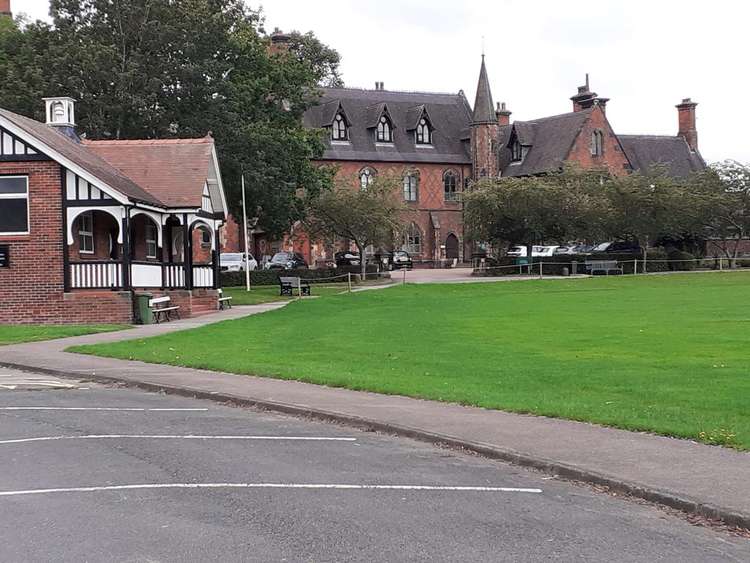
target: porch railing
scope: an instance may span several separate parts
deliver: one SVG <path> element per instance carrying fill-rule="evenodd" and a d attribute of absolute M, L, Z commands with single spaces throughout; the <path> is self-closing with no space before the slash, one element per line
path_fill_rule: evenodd
<path fill-rule="evenodd" d="M 193 265 L 193 286 L 197 288 L 209 288 L 213 287 L 214 270 L 212 265 L 201 264 L 199 265 Z"/>
<path fill-rule="evenodd" d="M 70 263 L 70 284 L 72 289 L 118 289 L 122 287 L 122 263 L 111 261 L 85 261 L 87 262 Z"/>
<path fill-rule="evenodd" d="M 183 263 L 168 263 L 162 265 L 163 271 L 162 275 L 163 277 L 163 287 L 168 288 L 181 288 L 185 287 L 185 272 Z"/>

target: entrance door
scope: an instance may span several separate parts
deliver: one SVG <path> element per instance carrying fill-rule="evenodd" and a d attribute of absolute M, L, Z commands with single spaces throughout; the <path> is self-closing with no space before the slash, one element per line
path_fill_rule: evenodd
<path fill-rule="evenodd" d="M 446 258 L 450 260 L 459 258 L 459 242 L 457 237 L 453 234 L 449 234 L 446 240 L 445 249 L 446 254 Z"/>

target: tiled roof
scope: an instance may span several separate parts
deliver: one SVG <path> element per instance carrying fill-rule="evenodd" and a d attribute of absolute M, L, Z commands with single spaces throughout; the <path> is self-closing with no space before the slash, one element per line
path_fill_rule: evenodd
<path fill-rule="evenodd" d="M 304 117 L 305 127 L 318 128 L 330 126 L 339 103 L 343 109 L 350 124 L 348 143 L 329 143 L 322 159 L 329 160 L 344 160 L 404 162 L 471 163 L 468 144 L 462 140 L 471 121 L 471 110 L 463 94 L 442 94 L 342 88 L 323 90 L 320 104 L 307 111 Z M 374 113 L 380 104 L 385 104 L 394 126 L 392 145 L 375 144 L 375 130 L 371 127 Z M 434 128 L 432 148 L 416 148 L 413 130 L 420 105 L 424 107 Z"/>
<path fill-rule="evenodd" d="M 65 158 L 71 161 L 114 189 L 133 200 L 158 206 L 164 206 L 159 198 L 145 190 L 132 179 L 90 150 L 83 144 L 78 143 L 51 127 L 29 118 L 1 109 L 0 115 L 25 132 Z"/>
<path fill-rule="evenodd" d="M 634 135 L 618 135 L 626 155 L 635 170 L 647 170 L 656 165 L 665 165 L 669 174 L 675 177 L 684 177 L 693 172 L 705 169 L 706 163 L 698 152 L 692 152 L 684 138 L 680 136 Z"/>
<path fill-rule="evenodd" d="M 515 121 L 512 126 L 522 145 L 531 146 L 522 162 L 511 163 L 508 145 L 511 135 L 508 127 L 501 127 L 501 150 L 500 159 L 503 176 L 521 176 L 534 175 L 559 169 L 567 158 L 574 142 L 581 129 L 593 110 L 589 109 L 523 122 Z"/>
<path fill-rule="evenodd" d="M 155 196 L 168 207 L 200 207 L 203 192 L 211 162 L 214 141 L 210 136 L 198 139 L 183 139 L 128 141 L 84 141 L 82 145 L 103 159 Z"/>

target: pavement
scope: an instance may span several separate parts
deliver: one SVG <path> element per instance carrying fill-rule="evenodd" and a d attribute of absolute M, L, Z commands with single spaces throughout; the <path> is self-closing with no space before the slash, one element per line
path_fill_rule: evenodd
<path fill-rule="evenodd" d="M 0 352 L 0 364 L 12 368 L 23 368 L 60 377 L 67 376 L 105 382 L 118 382 L 147 389 L 225 401 L 376 430 L 466 449 L 488 457 L 538 469 L 551 475 L 603 486 L 613 491 L 639 497 L 690 513 L 724 520 L 727 524 L 750 529 L 750 453 L 647 434 L 624 431 L 578 422 L 515 414 L 429 401 L 333 388 L 303 383 L 64 353 L 63 349 L 72 345 L 143 337 L 275 309 L 283 303 L 236 308 L 229 311 L 177 322 L 140 327 L 125 332 L 109 333 L 3 347 Z"/>
<path fill-rule="evenodd" d="M 0 390 L 0 562 L 196 561 L 540 561 L 545 560 L 635 562 L 671 561 L 700 562 L 747 561 L 750 557 L 750 541 L 721 530 L 695 526 L 650 504 L 631 502 L 508 464 L 411 440 L 276 414 L 228 407 L 214 402 L 72 381 L 73 389 Z"/>

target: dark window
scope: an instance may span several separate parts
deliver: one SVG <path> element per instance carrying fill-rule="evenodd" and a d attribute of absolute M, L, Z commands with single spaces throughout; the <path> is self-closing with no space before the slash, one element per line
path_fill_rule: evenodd
<path fill-rule="evenodd" d="M 522 146 L 518 140 L 515 140 L 511 146 L 511 160 L 514 162 L 518 162 L 522 161 L 523 157 L 523 150 Z"/>
<path fill-rule="evenodd" d="M 200 229 L 201 233 L 201 246 L 203 247 L 210 248 L 211 246 L 212 239 L 211 234 L 206 228 L 202 228 Z"/>
<path fill-rule="evenodd" d="M 425 117 L 422 117 L 419 122 L 417 126 L 416 133 L 416 144 L 432 144 L 431 133 L 431 129 L 430 125 L 428 121 Z"/>
<path fill-rule="evenodd" d="M 444 184 L 444 201 L 460 201 L 460 192 L 458 189 L 459 184 L 455 172 L 451 170 L 447 170 L 443 176 Z"/>
<path fill-rule="evenodd" d="M 422 236 L 421 231 L 415 223 L 412 223 L 404 235 L 404 242 L 402 246 L 402 250 L 415 255 L 421 254 L 422 250 L 421 240 Z"/>
<path fill-rule="evenodd" d="M 332 130 L 332 140 L 337 141 L 344 141 L 348 140 L 348 132 L 345 120 L 342 114 L 338 113 L 335 118 L 333 123 Z"/>
<path fill-rule="evenodd" d="M 27 234 L 29 230 L 28 189 L 28 178 L 24 176 L 6 176 L 0 178 L 0 234 Z"/>
<path fill-rule="evenodd" d="M 388 118 L 385 115 L 381 116 L 377 126 L 377 141 L 390 143 L 393 141 L 392 136 L 392 126 Z"/>
<path fill-rule="evenodd" d="M 591 154 L 594 156 L 603 156 L 603 134 L 601 130 L 597 130 L 592 133 L 591 142 Z"/>
<path fill-rule="evenodd" d="M 78 231 L 79 237 L 79 253 L 94 254 L 94 237 L 93 212 L 87 212 L 79 215 L 79 227 Z"/>

